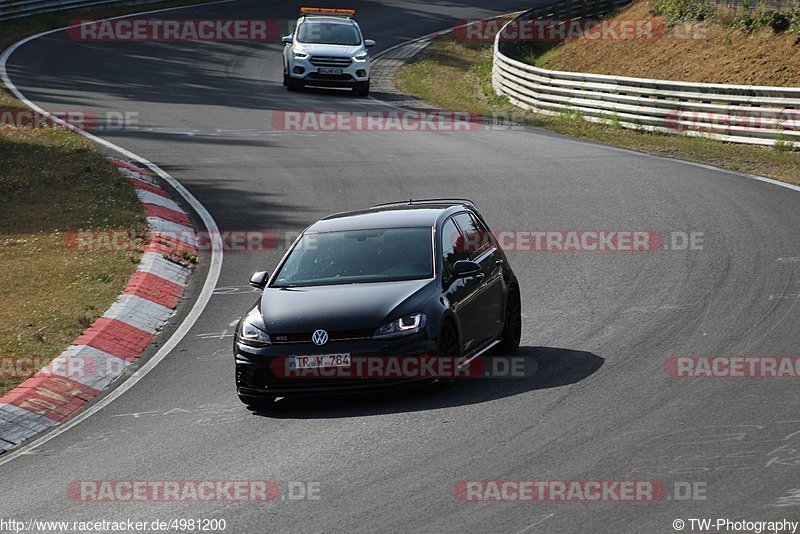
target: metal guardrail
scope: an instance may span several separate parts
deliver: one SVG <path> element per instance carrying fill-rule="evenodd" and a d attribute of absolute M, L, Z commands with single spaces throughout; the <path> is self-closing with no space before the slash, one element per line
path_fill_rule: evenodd
<path fill-rule="evenodd" d="M 561 1 L 532 8 L 519 16 L 517 20 L 553 19 L 557 19 L 561 20 L 604 16 L 629 3 L 633 0 L 561 0 Z"/>
<path fill-rule="evenodd" d="M 497 93 L 505 95 L 518 107 L 549 115 L 573 114 L 582 116 L 585 120 L 617 125 L 628 128 L 715 138 L 730 142 L 764 145 L 784 143 L 800 148 L 800 87 L 781 87 L 696 83 L 547 70 L 518 61 L 508 55 L 518 43 L 502 41 L 502 31 L 494 38 L 493 85 Z M 548 15 L 533 14 L 535 18 L 576 18 Z M 511 21 L 530 19 L 533 10 Z"/>
<path fill-rule="evenodd" d="M 33 15 L 112 4 L 131 5 L 154 3 L 161 0 L 0 0 L 0 21 L 10 20 Z"/>

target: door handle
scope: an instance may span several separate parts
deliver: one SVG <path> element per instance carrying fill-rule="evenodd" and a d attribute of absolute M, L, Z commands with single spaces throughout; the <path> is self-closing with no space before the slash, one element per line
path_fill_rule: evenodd
<path fill-rule="evenodd" d="M 485 274 L 482 272 L 480 272 L 475 275 L 478 281 L 483 281 L 485 277 Z"/>
<path fill-rule="evenodd" d="M 497 266 L 501 266 L 504 265 L 504 261 L 501 259 L 499 259 L 495 261 L 495 265 Z"/>

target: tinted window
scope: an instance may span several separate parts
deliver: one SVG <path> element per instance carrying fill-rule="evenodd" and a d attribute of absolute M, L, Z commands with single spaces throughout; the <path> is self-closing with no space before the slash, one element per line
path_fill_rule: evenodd
<path fill-rule="evenodd" d="M 316 44 L 359 45 L 361 41 L 359 33 L 355 27 L 349 24 L 335 23 L 311 22 L 304 22 L 298 27 L 296 39 L 301 43 Z"/>
<path fill-rule="evenodd" d="M 442 243 L 444 270 L 445 279 L 452 274 L 452 268 L 456 261 L 469 259 L 469 253 L 463 236 L 453 222 L 451 217 L 444 223 L 441 237 Z"/>
<path fill-rule="evenodd" d="M 305 234 L 292 251 L 276 277 L 272 287 L 289 287 L 395 281 L 431 278 L 433 274 L 431 227 L 414 227 Z"/>
<path fill-rule="evenodd" d="M 480 222 L 471 213 L 461 213 L 454 217 L 459 226 L 464 234 L 466 245 L 473 258 L 478 256 L 493 246 L 492 236 Z"/>

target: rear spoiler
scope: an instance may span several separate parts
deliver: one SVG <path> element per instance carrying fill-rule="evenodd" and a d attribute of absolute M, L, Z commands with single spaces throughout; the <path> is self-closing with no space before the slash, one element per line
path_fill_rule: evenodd
<path fill-rule="evenodd" d="M 440 204 L 463 205 L 471 208 L 477 210 L 477 206 L 472 200 L 461 198 L 430 198 L 426 199 L 410 199 L 406 201 L 401 201 L 385 203 L 372 206 L 371 209 L 376 208 L 408 205 L 406 206 L 432 204 Z"/>

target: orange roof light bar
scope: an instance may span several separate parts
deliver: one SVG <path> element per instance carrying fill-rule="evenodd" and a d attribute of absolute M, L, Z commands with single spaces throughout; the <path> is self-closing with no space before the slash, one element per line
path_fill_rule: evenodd
<path fill-rule="evenodd" d="M 300 12 L 305 15 L 308 14 L 323 14 L 345 16 L 355 16 L 355 10 L 349 9 L 322 8 L 308 7 L 301 7 Z"/>

